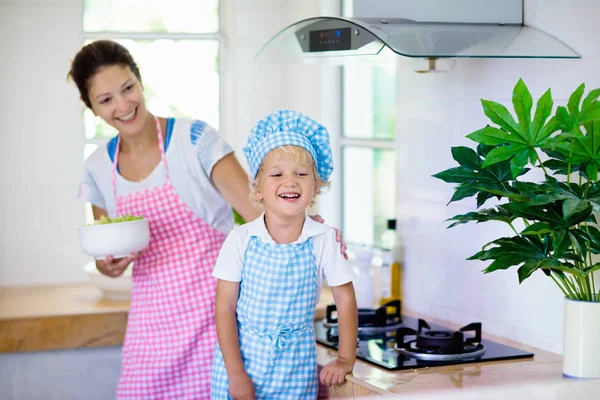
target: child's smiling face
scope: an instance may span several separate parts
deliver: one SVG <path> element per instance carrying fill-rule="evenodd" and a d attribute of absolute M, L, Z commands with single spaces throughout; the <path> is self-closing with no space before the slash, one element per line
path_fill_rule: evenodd
<path fill-rule="evenodd" d="M 305 149 L 299 149 L 301 153 L 300 158 L 276 148 L 267 154 L 262 162 L 260 185 L 257 191 L 258 199 L 263 201 L 265 211 L 276 214 L 281 217 L 294 217 L 300 215 L 304 215 L 306 210 L 314 199 L 317 189 L 314 173 L 314 168 L 310 154 Z"/>

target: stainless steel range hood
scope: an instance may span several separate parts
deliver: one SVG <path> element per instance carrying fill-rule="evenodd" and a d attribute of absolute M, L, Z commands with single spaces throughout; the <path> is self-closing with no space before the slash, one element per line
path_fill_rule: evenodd
<path fill-rule="evenodd" d="M 279 63 L 345 63 L 356 56 L 373 57 L 383 60 L 399 56 L 434 59 L 439 58 L 581 58 L 571 48 L 546 33 L 523 24 L 523 0 L 354 0 L 353 17 L 325 16 L 304 19 L 285 28 L 275 35 L 259 52 L 256 57 L 258 62 Z"/>

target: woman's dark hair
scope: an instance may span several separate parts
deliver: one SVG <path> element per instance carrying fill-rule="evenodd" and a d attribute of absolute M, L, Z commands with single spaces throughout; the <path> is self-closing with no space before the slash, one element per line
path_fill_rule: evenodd
<path fill-rule="evenodd" d="M 71 78 L 75 83 L 79 91 L 81 99 L 85 103 L 87 107 L 91 107 L 89 96 L 89 80 L 103 67 L 120 65 L 129 67 L 141 83 L 141 78 L 138 66 L 128 50 L 122 45 L 116 42 L 109 40 L 97 40 L 83 47 L 76 55 L 71 64 L 71 68 L 67 76 Z"/>

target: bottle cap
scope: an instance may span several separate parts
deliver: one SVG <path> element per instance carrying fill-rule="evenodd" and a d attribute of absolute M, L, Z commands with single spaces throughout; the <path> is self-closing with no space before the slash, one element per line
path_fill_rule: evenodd
<path fill-rule="evenodd" d="M 396 230 L 396 219 L 388 219 L 387 222 L 387 229 L 392 230 Z"/>

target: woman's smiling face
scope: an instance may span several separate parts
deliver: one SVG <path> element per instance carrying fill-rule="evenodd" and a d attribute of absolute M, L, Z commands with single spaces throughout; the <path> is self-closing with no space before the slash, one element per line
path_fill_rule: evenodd
<path fill-rule="evenodd" d="M 311 155 L 301 148 L 301 158 L 276 149 L 267 154 L 264 159 L 261 168 L 262 175 L 257 193 L 258 199 L 263 201 L 265 211 L 276 214 L 281 217 L 292 217 L 300 215 L 304 215 L 314 198 L 317 190 Z"/>
<path fill-rule="evenodd" d="M 129 67 L 117 64 L 103 67 L 90 79 L 88 92 L 92 111 L 97 115 L 124 135 L 133 135 L 140 132 L 144 125 L 147 113 L 142 85 Z"/>

